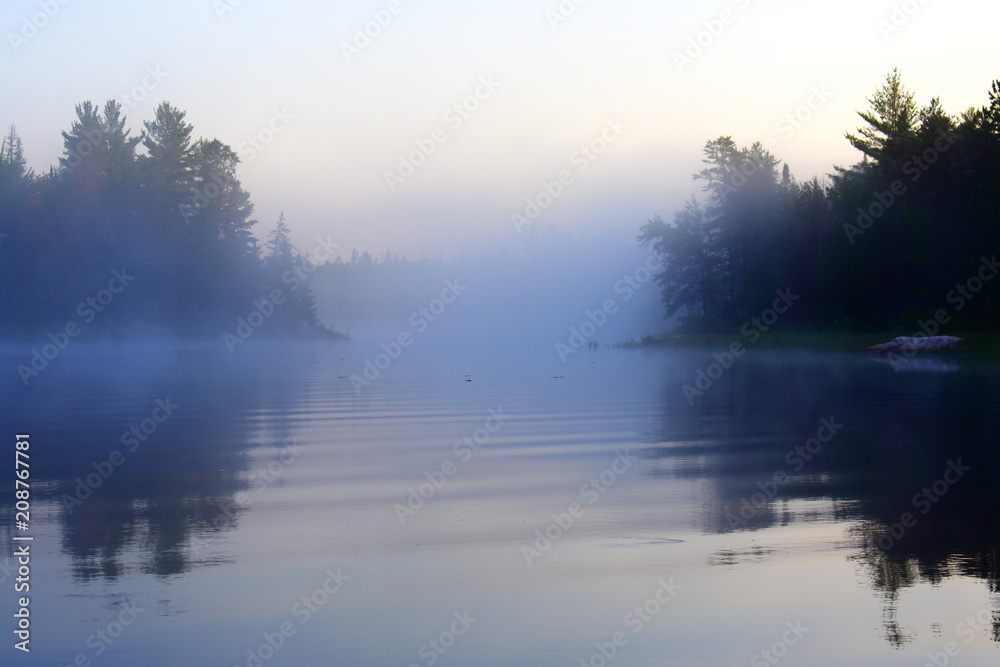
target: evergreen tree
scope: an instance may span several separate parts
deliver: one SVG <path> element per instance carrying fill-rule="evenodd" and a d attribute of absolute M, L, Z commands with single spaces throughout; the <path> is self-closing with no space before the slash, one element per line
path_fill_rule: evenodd
<path fill-rule="evenodd" d="M 250 228 L 255 224 L 250 196 L 237 177 L 239 158 L 230 147 L 217 140 L 192 140 L 193 127 L 185 121 L 185 113 L 166 102 L 159 105 L 139 138 L 132 136 L 119 103 L 109 100 L 101 110 L 88 100 L 77 105 L 70 128 L 62 133 L 64 149 L 56 167 L 40 178 L 27 169 L 21 141 L 13 127 L 0 143 L 0 233 L 16 238 L 17 252 L 8 252 L 0 266 L 0 333 L 49 331 L 64 326 L 79 304 L 107 283 L 110 272 L 123 269 L 135 279 L 87 328 L 117 334 L 132 328 L 170 330 L 185 334 L 216 334 L 247 309 L 265 290 L 284 289 L 292 305 L 282 306 L 279 318 L 288 330 L 319 326 L 313 294 L 305 281 L 313 267 L 291 244 L 283 218 L 269 241 L 269 257 L 265 263 Z"/>
<path fill-rule="evenodd" d="M 7 135 L 0 141 L 0 196 L 12 197 L 23 183 L 33 178 L 33 173 L 28 170 L 26 160 L 23 153 L 23 145 L 14 125 L 10 125 Z"/>
<path fill-rule="evenodd" d="M 45 310 L 51 305 L 44 298 L 43 289 L 52 278 L 38 275 L 37 264 L 46 258 L 42 251 L 46 237 L 50 235 L 39 201 L 40 181 L 28 167 L 24 156 L 22 140 L 18 135 L 15 126 L 11 125 L 7 133 L 0 142 L 0 259 L 0 333 L 9 337 L 18 323 L 27 328 L 45 320 Z M 36 280 L 24 280 L 25 276 L 33 276 Z"/>
<path fill-rule="evenodd" d="M 845 135 L 851 144 L 887 172 L 896 171 L 913 151 L 915 126 L 919 117 L 913 93 L 903 85 L 901 75 L 897 69 L 893 69 L 887 76 L 884 85 L 877 90 L 869 100 L 871 111 L 859 111 L 858 115 L 865 121 L 866 125 L 858 129 L 856 134 L 849 133 Z"/>
<path fill-rule="evenodd" d="M 847 168 L 836 168 L 828 187 L 815 180 L 799 185 L 785 164 L 778 175 L 777 160 L 758 144 L 741 149 L 727 136 L 706 143 L 704 168 L 694 177 L 703 183 L 709 199 L 702 210 L 690 201 L 669 226 L 657 218 L 644 226 L 639 241 L 652 247 L 668 265 L 658 278 L 668 316 L 686 311 L 690 327 L 730 328 L 762 309 L 776 288 L 790 287 L 803 301 L 782 318 L 782 324 L 895 330 L 912 335 L 917 323 L 944 306 L 954 287 L 980 271 L 983 257 L 1000 244 L 1000 226 L 995 223 L 1000 204 L 1000 82 L 992 82 L 988 104 L 953 119 L 937 97 L 920 109 L 894 69 L 870 99 L 871 110 L 859 113 L 866 125 L 846 138 L 863 153 L 861 161 Z M 952 312 L 953 326 L 979 328 L 1000 323 L 1000 310 L 995 299 L 977 298 Z"/>
<path fill-rule="evenodd" d="M 641 245 L 650 247 L 659 257 L 665 268 L 654 277 L 662 292 L 662 298 L 666 318 L 683 313 L 688 321 L 698 322 L 700 326 L 718 326 L 725 302 L 720 287 L 721 269 L 724 265 L 724 250 L 719 247 L 717 228 L 712 229 L 703 208 L 693 197 L 675 216 L 671 226 L 658 217 L 646 223 L 639 234 Z"/>
<path fill-rule="evenodd" d="M 195 297 L 192 302 L 201 312 L 200 318 L 207 318 L 228 306 L 244 304 L 253 298 L 256 275 L 260 268 L 259 249 L 250 229 L 257 222 L 251 218 L 254 208 L 249 194 L 242 186 L 237 176 L 239 158 L 231 148 L 220 141 L 200 139 L 193 146 L 193 193 L 188 203 L 182 204 L 179 209 L 189 270 L 184 279 Z"/>
<path fill-rule="evenodd" d="M 309 259 L 299 252 L 290 239 L 290 232 L 282 212 L 265 245 L 265 269 L 270 290 L 278 289 L 282 291 L 288 300 L 286 315 L 281 316 L 279 320 L 284 323 L 287 330 L 304 325 L 312 330 L 326 330 L 318 320 L 315 296 L 307 281 L 314 267 Z"/>
<path fill-rule="evenodd" d="M 186 113 L 164 101 L 156 107 L 153 121 L 145 121 L 141 141 L 148 154 L 141 161 L 144 185 L 156 199 L 153 203 L 158 206 L 156 223 L 179 228 L 182 206 L 190 201 L 194 193 L 196 164 L 196 153 L 191 137 L 193 128 L 185 119 Z"/>

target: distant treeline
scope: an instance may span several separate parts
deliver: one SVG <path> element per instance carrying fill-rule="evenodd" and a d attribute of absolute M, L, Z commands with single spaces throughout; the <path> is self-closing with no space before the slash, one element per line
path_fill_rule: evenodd
<path fill-rule="evenodd" d="M 780 288 L 799 297 L 775 325 L 790 330 L 895 330 L 908 333 L 924 330 L 993 331 L 1000 323 L 996 286 L 990 282 L 1000 269 L 993 259 L 1000 248 L 1000 81 L 993 82 L 988 105 L 953 117 L 946 113 L 936 97 L 921 109 L 895 69 L 869 100 L 872 109 L 860 113 L 864 126 L 845 137 L 864 155 L 862 161 L 848 168 L 836 167 L 828 180 L 799 183 L 760 142 L 742 149 L 728 136 L 707 142 L 704 152 L 706 168 L 693 177 L 704 184 L 705 200 L 691 199 L 669 224 L 657 217 L 643 226 L 639 240 L 659 254 L 667 267 L 658 277 L 667 316 L 682 315 L 688 331 L 733 331 L 771 307 Z"/>
<path fill-rule="evenodd" d="M 0 334 L 5 338 L 87 327 L 106 334 L 220 335 L 234 332 L 239 316 L 277 331 L 324 330 L 316 317 L 314 297 L 302 278 L 313 267 L 291 242 L 282 216 L 262 247 L 251 232 L 253 204 L 237 177 L 238 155 L 220 140 L 192 139 L 192 126 L 185 121 L 185 113 L 165 102 L 159 105 L 139 136 L 132 136 L 118 102 L 110 101 L 100 110 L 88 101 L 76 106 L 76 119 L 63 134 L 64 153 L 56 166 L 40 176 L 27 168 L 21 141 L 13 126 L 2 140 L 0 159 Z"/>

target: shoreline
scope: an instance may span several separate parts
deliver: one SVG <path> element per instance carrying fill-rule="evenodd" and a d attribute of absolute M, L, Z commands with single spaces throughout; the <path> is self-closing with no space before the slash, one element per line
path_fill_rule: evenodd
<path fill-rule="evenodd" d="M 671 333 L 644 336 L 639 340 L 630 339 L 614 345 L 620 349 L 643 349 L 669 347 L 674 348 L 699 348 L 710 347 L 727 348 L 734 343 L 740 343 L 747 349 L 809 349 L 865 352 L 870 346 L 891 341 L 898 336 L 909 335 L 893 332 L 773 332 L 760 333 L 755 341 L 751 342 L 738 332 L 728 333 L 701 333 L 697 334 Z M 1000 334 L 993 332 L 953 332 L 948 334 L 964 339 L 957 347 L 932 350 L 938 354 L 960 354 L 964 352 L 984 353 L 1000 358 Z"/>

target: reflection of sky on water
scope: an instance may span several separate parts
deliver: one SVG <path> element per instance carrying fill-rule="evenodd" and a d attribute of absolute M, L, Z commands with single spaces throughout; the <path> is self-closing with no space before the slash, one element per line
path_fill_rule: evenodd
<path fill-rule="evenodd" d="M 478 620 L 441 664 L 550 664 L 585 659 L 619 629 L 630 633 L 621 664 L 736 664 L 780 638 L 785 622 L 799 620 L 812 629 L 788 657 L 789 664 L 910 663 L 956 638 L 967 659 L 995 655 L 998 600 L 996 501 L 990 478 L 997 465 L 988 433 L 998 385 L 991 367 L 961 364 L 957 373 L 900 373 L 852 354 L 751 353 L 690 406 L 680 386 L 711 358 L 711 351 L 591 352 L 565 367 L 547 353 L 447 349 L 402 359 L 360 396 L 345 379 L 370 351 L 358 342 L 335 347 L 222 358 L 196 349 L 134 356 L 126 368 L 102 366 L 99 353 L 65 360 L 27 400 L 7 389 L 4 399 L 48 452 L 37 504 L 37 575 L 38 659 L 69 662 L 128 600 L 146 609 L 104 657 L 107 664 L 125 664 L 141 654 L 144 664 L 234 664 L 286 619 L 298 630 L 279 654 L 289 664 L 310 664 L 333 650 L 345 664 L 421 664 L 420 647 L 447 627 L 454 612 L 468 609 Z M 85 502 L 70 513 L 60 501 L 156 402 L 169 395 L 182 407 Z M 939 478 L 948 460 L 961 457 L 973 470 L 885 552 L 877 540 L 912 505 L 912 495 Z M 672 579 L 683 588 L 638 634 L 622 623 L 628 612 L 655 594 L 659 580 Z M 458 469 L 403 525 L 392 508 L 450 459 Z M 292 610 L 338 566 L 351 579 L 304 623 Z M 456 455 L 453 446 L 499 408 L 511 418 L 467 461 Z M 521 551 L 574 503 L 583 511 L 528 567 Z M 585 488 L 627 450 L 639 460 L 589 503 Z M 845 427 L 806 460 L 786 459 L 832 417 Z M 986 608 L 991 619 L 966 645 L 958 631 L 965 618 Z M 304 447 L 293 461 L 281 452 L 291 441 Z M 770 487 L 778 471 L 788 478 Z"/>

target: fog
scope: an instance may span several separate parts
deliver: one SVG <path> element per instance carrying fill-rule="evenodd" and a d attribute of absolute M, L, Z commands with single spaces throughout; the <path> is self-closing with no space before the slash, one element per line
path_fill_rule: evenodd
<path fill-rule="evenodd" d="M 641 248 L 634 238 L 613 233 L 581 238 L 553 232 L 527 233 L 519 244 L 484 255 L 412 262 L 376 256 L 372 262 L 318 267 L 309 279 L 316 296 L 321 321 L 362 341 L 393 341 L 400 333 L 413 335 L 415 339 L 451 340 L 472 347 L 482 344 L 493 347 L 548 347 L 555 358 L 567 359 L 590 344 L 611 345 L 657 333 L 664 328 L 659 288 L 653 279 L 660 262 L 648 249 Z M 557 342 L 573 350 L 559 356 Z"/>
<path fill-rule="evenodd" d="M 549 665 L 892 664 L 993 664 L 1000 648 L 995 416 L 999 387 L 1000 109 L 995 2 L 728 0 L 700 4 L 641 0 L 341 0 L 178 0 L 168 3 L 5 0 L 0 9 L 4 94 L 0 114 L 0 424 L 14 465 L 0 484 L 0 524 L 12 547 L 0 562 L 11 641 L 0 649 L 0 665 Z"/>

